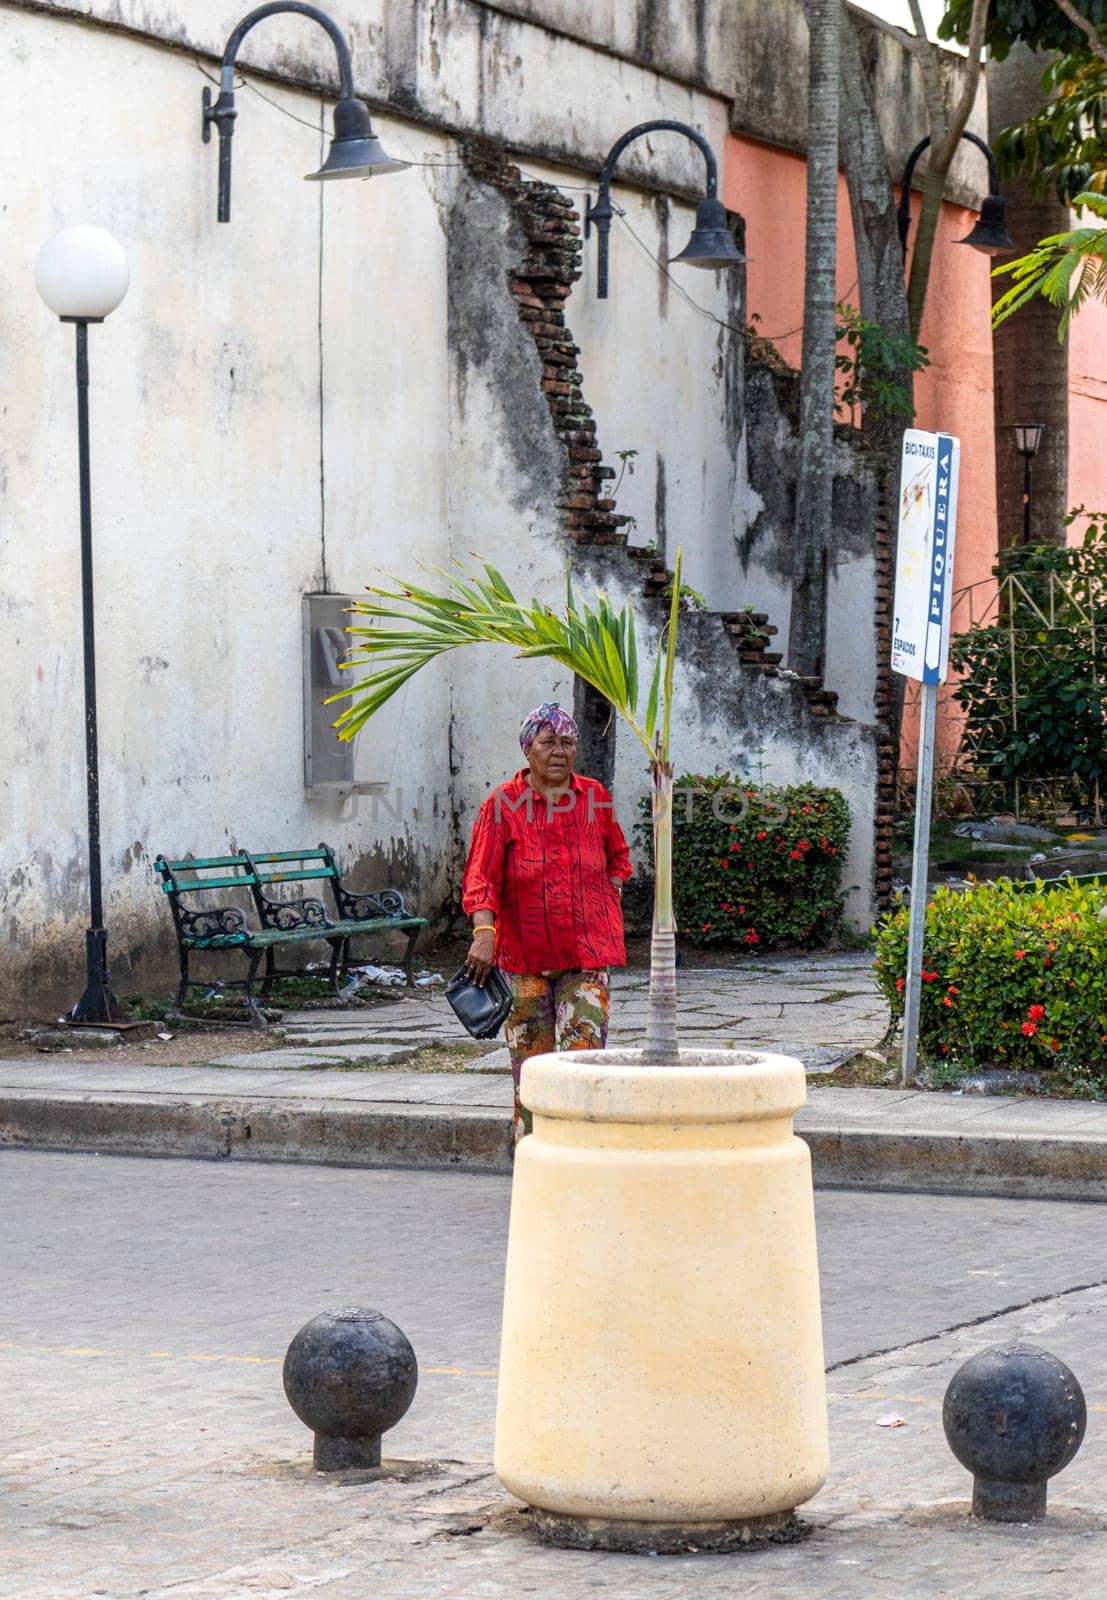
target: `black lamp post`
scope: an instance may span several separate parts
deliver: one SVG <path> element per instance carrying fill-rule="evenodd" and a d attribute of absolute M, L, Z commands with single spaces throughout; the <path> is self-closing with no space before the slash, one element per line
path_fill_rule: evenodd
<path fill-rule="evenodd" d="M 62 321 L 75 324 L 81 562 L 90 925 L 86 932 L 86 988 L 69 1015 L 77 1022 L 104 1023 L 122 1020 L 122 1013 L 110 989 L 102 896 L 95 661 L 88 396 L 88 325 L 102 322 L 124 298 L 129 282 L 129 268 L 122 248 L 112 236 L 99 228 L 80 226 L 64 230 L 45 243 L 35 265 L 36 286 L 44 302 Z"/>
<path fill-rule="evenodd" d="M 1024 467 L 1023 494 L 1023 546 L 1029 545 L 1031 534 L 1031 463 L 1039 448 L 1044 430 L 1044 424 L 1014 424 L 1013 429 L 1016 447 L 1023 459 Z"/>
<path fill-rule="evenodd" d="M 213 123 L 219 134 L 219 173 L 218 222 L 230 221 L 231 143 L 236 115 L 234 83 L 235 59 L 246 34 L 259 22 L 278 13 L 292 13 L 306 16 L 321 25 L 331 37 L 337 54 L 341 94 L 334 113 L 334 133 L 327 159 L 317 172 L 306 175 L 309 180 L 364 178 L 406 169 L 411 163 L 389 158 L 374 133 L 368 109 L 363 101 L 354 96 L 351 57 L 346 38 L 335 22 L 317 7 L 294 0 L 275 0 L 256 9 L 240 20 L 228 39 L 221 63 L 220 92 L 213 106 L 210 88 L 203 91 L 202 142 L 209 143 Z"/>
<path fill-rule="evenodd" d="M 599 190 L 596 202 L 585 208 L 585 238 L 589 237 L 592 223 L 596 226 L 599 237 L 598 298 L 607 298 L 609 237 L 613 212 L 610 189 L 613 172 L 620 155 L 632 141 L 652 131 L 671 131 L 680 133 L 697 145 L 704 157 L 706 165 L 706 195 L 697 205 L 694 230 L 684 250 L 670 260 L 705 269 L 729 268 L 743 263 L 745 259 L 737 249 L 727 225 L 725 208 L 717 196 L 717 163 L 709 144 L 701 134 L 689 126 L 676 121 L 658 120 L 637 125 L 618 139 L 603 163 L 599 177 Z"/>
<path fill-rule="evenodd" d="M 999 191 L 998 165 L 992 149 L 976 134 L 966 131 L 960 137 L 978 147 L 987 158 L 989 175 L 989 194 L 984 198 L 980 216 L 969 235 L 955 243 L 966 245 L 988 256 L 996 256 L 1012 252 L 1017 248 L 1008 233 L 1005 221 L 1005 202 Z M 910 209 L 911 182 L 918 159 L 932 142 L 928 136 L 920 141 L 909 155 L 903 178 L 897 216 L 900 244 L 905 255 L 911 222 Z"/>

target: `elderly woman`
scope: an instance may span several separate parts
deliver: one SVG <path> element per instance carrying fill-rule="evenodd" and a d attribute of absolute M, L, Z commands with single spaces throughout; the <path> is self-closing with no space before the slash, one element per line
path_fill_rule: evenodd
<path fill-rule="evenodd" d="M 497 964 L 511 987 L 514 1005 L 505 1027 L 515 1086 L 515 1137 L 531 1131 L 531 1117 L 519 1100 L 520 1068 L 527 1057 L 550 1051 L 605 1047 L 609 1006 L 609 967 L 626 962 L 620 899 L 623 884 L 631 875 L 629 852 L 608 792 L 598 781 L 574 775 L 579 732 L 573 718 L 555 702 L 538 706 L 521 724 L 519 741 L 528 765 L 487 797 L 475 822 L 463 882 L 463 906 L 474 928 L 465 971 L 480 984 Z"/>

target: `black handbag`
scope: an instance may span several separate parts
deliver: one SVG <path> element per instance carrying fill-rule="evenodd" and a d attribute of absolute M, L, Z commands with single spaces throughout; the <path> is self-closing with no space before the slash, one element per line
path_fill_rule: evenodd
<path fill-rule="evenodd" d="M 480 1039 L 494 1038 L 512 1009 L 512 996 L 509 986 L 498 968 L 493 967 L 484 986 L 480 986 L 467 976 L 464 967 L 457 971 L 445 986 L 445 996 L 458 1019 L 471 1036 Z"/>

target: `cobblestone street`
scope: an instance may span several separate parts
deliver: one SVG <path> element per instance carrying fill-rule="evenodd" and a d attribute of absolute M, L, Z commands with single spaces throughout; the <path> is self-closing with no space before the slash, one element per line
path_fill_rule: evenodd
<path fill-rule="evenodd" d="M 0 1164 L 6 1239 L 0 1348 L 6 1398 L 0 1498 L 0 1595 L 19 1600 L 277 1600 L 284 1597 L 487 1600 L 523 1593 L 573 1599 L 601 1592 L 657 1600 L 784 1595 L 801 1600 L 930 1600 L 943 1595 L 1062 1600 L 1098 1593 L 1107 1547 L 1104 1501 L 1107 1364 L 1101 1336 L 1107 1304 L 1107 1234 L 1095 1205 L 831 1192 L 818 1194 L 833 1453 L 831 1481 L 804 1514 L 813 1534 L 801 1544 L 730 1558 L 635 1558 L 556 1552 L 537 1545 L 490 1473 L 500 1286 L 510 1183 L 496 1176 L 212 1164 L 4 1152 Z M 965 1522 L 969 1480 L 944 1445 L 940 1399 L 955 1368 L 971 1353 L 1015 1331 L 1065 1358 L 1083 1383 L 1091 1411 L 1085 1448 L 1051 1490 L 1052 1519 L 1042 1528 L 997 1528 Z M 405 1465 L 384 1480 L 313 1475 L 309 1436 L 285 1404 L 279 1368 L 290 1335 L 320 1308 L 356 1301 L 380 1306 L 406 1329 L 419 1355 L 422 1381 L 412 1410 L 386 1442 L 386 1457 Z M 904 1428 L 876 1426 L 889 1410 L 904 1415 Z"/>

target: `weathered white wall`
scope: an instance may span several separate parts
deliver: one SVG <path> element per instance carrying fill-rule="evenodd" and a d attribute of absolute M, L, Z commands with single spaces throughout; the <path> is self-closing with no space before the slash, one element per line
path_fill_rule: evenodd
<path fill-rule="evenodd" d="M 330 105 L 309 89 L 266 82 L 239 95 L 231 224 L 216 224 L 216 146 L 199 143 L 201 73 L 191 51 L 218 53 L 239 9 L 205 0 L 151 7 L 142 0 L 92 0 L 67 6 L 0 4 L 0 132 L 8 156 L 0 302 L 5 357 L 0 455 L 0 672 L 8 709 L 0 721 L 0 1000 L 25 1006 L 70 992 L 83 960 L 86 882 L 73 337 L 37 300 L 31 273 L 38 246 L 57 229 L 81 220 L 110 228 L 130 256 L 132 288 L 116 314 L 90 334 L 104 877 L 113 969 L 123 991 L 168 970 L 172 940 L 150 867 L 154 855 L 332 842 L 366 885 L 399 880 L 431 914 L 449 899 L 472 811 L 487 786 L 515 767 L 517 718 L 539 698 L 573 699 L 565 674 L 488 650 L 431 668 L 407 689 L 399 731 L 388 739 L 389 796 L 309 797 L 302 786 L 300 595 L 321 587 L 355 593 L 382 572 L 488 554 L 527 592 L 560 593 L 567 543 L 556 525 L 557 461 L 528 343 L 505 283 L 514 250 L 504 202 L 471 182 L 450 129 L 478 128 L 523 145 L 525 170 L 579 187 L 581 153 L 602 152 L 631 122 L 662 114 L 692 121 L 721 145 L 726 112 L 719 99 L 568 39 L 458 0 L 419 6 L 332 7 L 351 32 L 359 87 L 411 112 L 375 118 L 385 146 L 426 165 L 367 184 L 303 185 L 325 147 Z M 634 447 L 640 464 L 621 501 L 650 540 L 662 502 L 666 550 L 685 544 L 688 581 L 724 610 L 748 600 L 734 538 L 749 505 L 741 465 L 741 365 L 733 332 L 744 320 L 732 280 L 676 267 L 670 284 L 618 222 L 612 234 L 612 298 L 594 300 L 595 241 L 568 311 L 606 454 Z M 326 38 L 305 23 L 278 19 L 253 34 L 246 58 L 309 85 L 333 80 Z M 616 194 L 649 254 L 682 248 L 693 213 L 621 184 Z M 699 153 L 670 138 L 636 154 L 657 182 L 699 187 Z M 685 764 L 731 759 L 718 735 L 677 751 Z M 708 729 L 733 711 L 714 711 L 702 669 L 695 701 Z M 829 772 L 845 742 L 863 735 L 820 734 Z"/>
<path fill-rule="evenodd" d="M 673 117 L 696 124 L 705 98 L 729 104 L 733 130 L 799 152 L 806 148 L 807 31 L 801 0 L 727 0 L 727 4 L 693 5 L 686 0 L 328 0 L 327 9 L 351 40 L 357 93 L 415 120 L 461 131 L 481 130 L 518 148 L 565 159 L 571 167 L 595 168 L 626 125 L 651 117 Z M 14 0 L 7 3 L 98 20 L 188 51 L 220 57 L 228 32 L 247 8 L 215 0 Z M 866 23 L 867 48 L 874 62 L 878 112 L 893 171 L 901 171 L 911 148 L 928 130 L 923 77 L 906 35 L 858 6 L 850 9 Z M 303 20 L 277 17 L 253 30 L 242 53 L 242 63 L 315 87 L 332 87 L 335 80 L 333 51 L 322 30 Z M 653 187 L 696 186 L 698 156 L 676 144 L 669 153 L 647 160 L 640 151 L 628 153 L 628 168 Z M 951 200 L 978 207 L 985 177 L 979 154 L 963 146 L 954 162 L 946 194 Z M 968 126 L 986 138 L 986 95 L 983 85 Z M 946 78 L 961 69 L 957 54 L 944 50 L 940 67 Z"/>
<path fill-rule="evenodd" d="M 0 740 L 6 782 L 0 856 L 0 916 L 9 973 L 31 954 L 45 978 L 63 957 L 79 961 L 85 910 L 85 829 L 73 337 L 39 302 L 31 275 L 36 248 L 59 227 L 82 220 L 109 227 L 129 253 L 130 294 L 104 326 L 91 328 L 93 489 L 104 873 L 114 966 L 125 986 L 131 959 L 168 920 L 153 898 L 152 856 L 328 840 L 369 873 L 387 863 L 433 894 L 448 791 L 446 686 L 429 679 L 410 700 L 393 782 L 428 792 L 422 816 L 376 831 L 336 799 L 308 800 L 302 782 L 300 594 L 323 583 L 337 590 L 360 590 L 380 563 L 446 558 L 447 368 L 442 220 L 431 190 L 440 175 L 420 169 L 373 185 L 304 186 L 299 176 L 319 163 L 320 136 L 254 96 L 242 95 L 231 224 L 215 223 L 215 150 L 198 142 L 199 74 L 187 58 L 114 32 L 0 8 L 0 47 L 6 66 L 0 123 L 13 163 L 0 272 L 5 351 L 5 420 L 0 445 L 0 589 L 8 622 L 0 637 L 0 679 L 9 691 Z M 317 124 L 318 99 L 271 88 L 280 107 Z M 80 83 L 97 85 L 96 106 L 63 89 Z M 448 146 L 420 131 L 417 143 L 445 158 Z M 382 137 L 409 133 L 381 120 Z M 399 260 L 399 237 L 418 273 Z"/>

